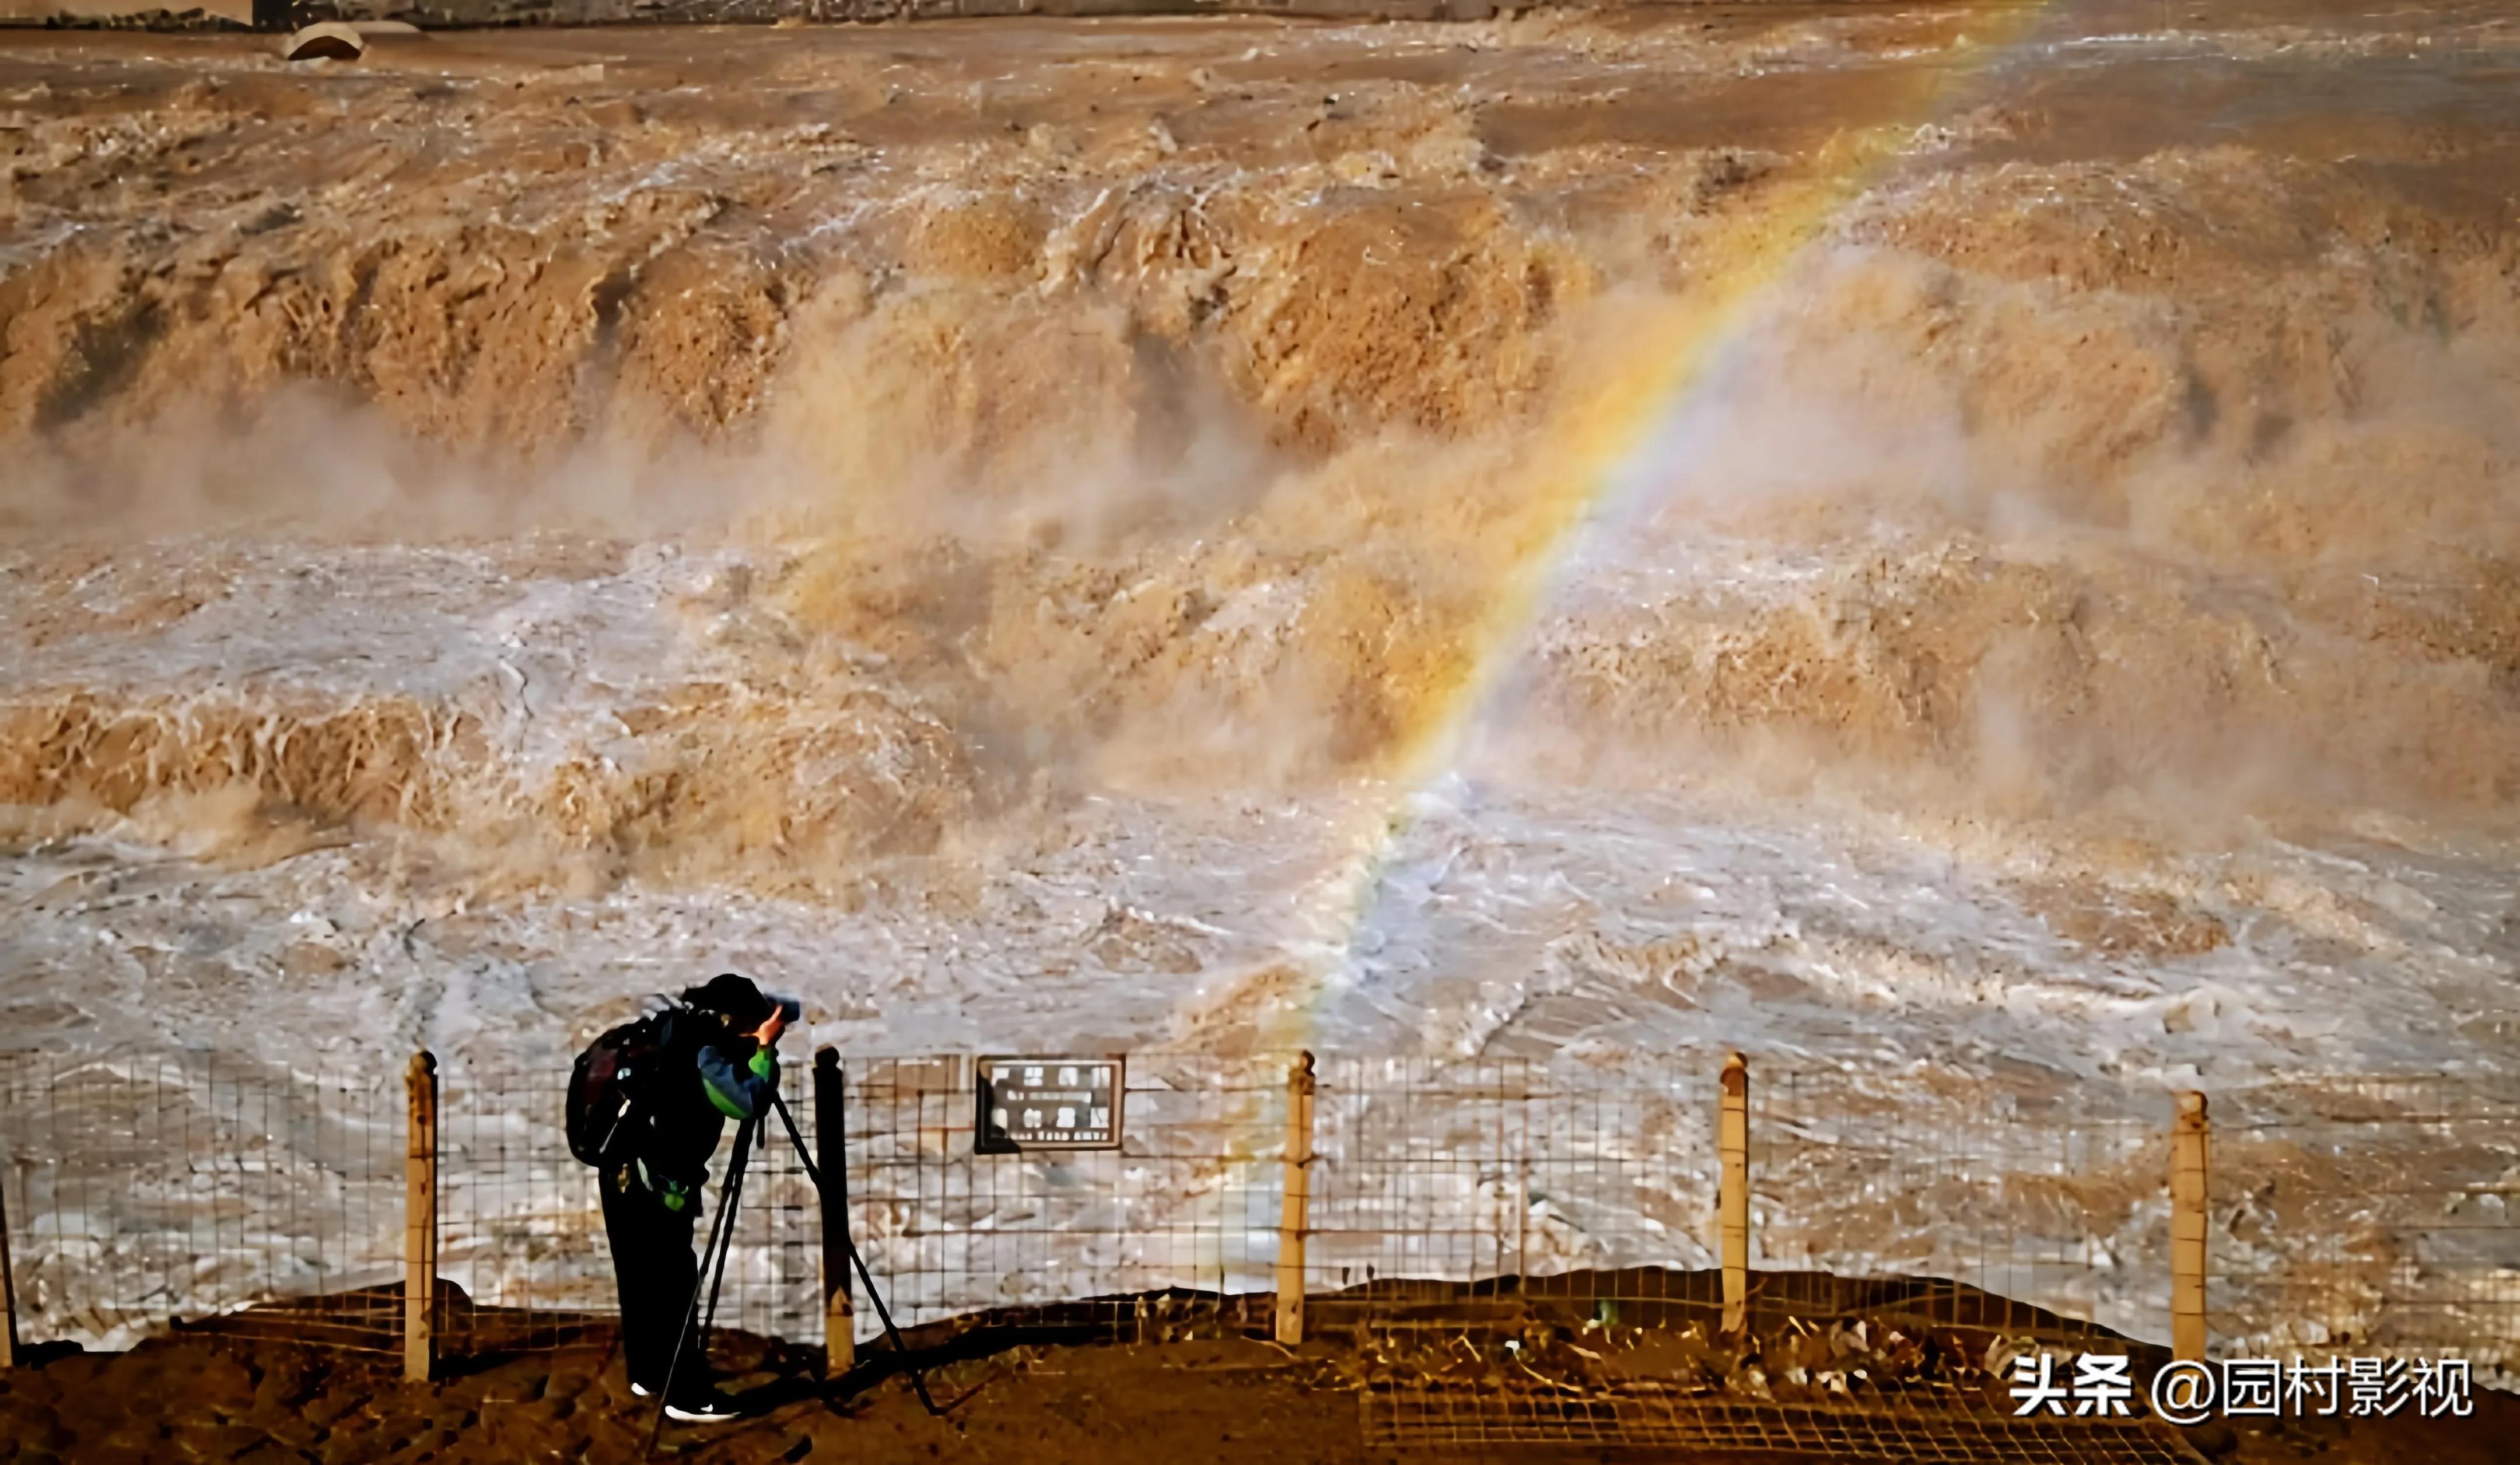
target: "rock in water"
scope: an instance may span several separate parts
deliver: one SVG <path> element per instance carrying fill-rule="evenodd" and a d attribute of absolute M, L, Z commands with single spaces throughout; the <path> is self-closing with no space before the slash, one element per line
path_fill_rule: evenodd
<path fill-rule="evenodd" d="M 323 22 L 303 27 L 290 34 L 283 43 L 282 52 L 284 59 L 292 62 L 311 60 L 354 61 L 361 58 L 366 48 L 365 38 L 351 24 L 336 22 Z"/>

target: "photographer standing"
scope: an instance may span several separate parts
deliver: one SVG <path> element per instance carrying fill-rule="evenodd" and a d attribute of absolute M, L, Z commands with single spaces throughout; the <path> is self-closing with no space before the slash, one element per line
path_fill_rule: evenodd
<path fill-rule="evenodd" d="M 671 1387 L 664 1412 L 680 1422 L 711 1422 L 738 1417 L 711 1379 L 697 1339 L 684 1333 L 699 1276 L 693 1243 L 701 1191 L 726 1120 L 747 1121 L 767 1113 L 778 1083 L 775 1043 L 801 1010 L 796 999 L 764 995 L 751 981 L 730 972 L 683 993 L 682 1004 L 600 1039 L 598 1046 L 613 1045 L 621 1087 L 630 1090 L 604 1147 L 603 1209 L 617 1277 L 624 1354 L 634 1395 L 650 1398 Z M 583 1059 L 573 1085 L 582 1082 L 588 1063 Z"/>

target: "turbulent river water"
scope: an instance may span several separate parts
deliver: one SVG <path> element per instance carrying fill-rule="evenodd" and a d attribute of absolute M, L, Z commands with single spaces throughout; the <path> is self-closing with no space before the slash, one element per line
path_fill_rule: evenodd
<path fill-rule="evenodd" d="M 2152 1106 L 2166 1088 L 2376 1070 L 2501 1074 L 2520 1052 L 2512 819 L 2520 747 L 2520 27 L 2496 6 L 2138 4 L 1553 12 L 1463 26 L 1120 22 L 446 36 L 380 43 L 358 67 L 289 67 L 239 39 L 48 35 L 0 45 L 0 1046 L 61 1054 L 158 1044 L 395 1066 L 413 1045 L 552 1064 L 645 995 L 734 967 L 805 997 L 813 1038 L 857 1053 L 1056 1046 L 1534 1056 L 1748 1051 Z"/>

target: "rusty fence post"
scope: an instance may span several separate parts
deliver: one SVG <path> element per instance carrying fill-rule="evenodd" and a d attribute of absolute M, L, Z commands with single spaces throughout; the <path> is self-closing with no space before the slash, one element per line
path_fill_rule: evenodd
<path fill-rule="evenodd" d="M 2178 1094 L 2171 1162 L 2172 1341 L 2175 1359 L 2204 1361 L 2207 1349 L 2207 1204 L 2209 1174 L 2209 1130 L 2206 1095 L 2194 1090 Z"/>
<path fill-rule="evenodd" d="M 1735 1336 L 1746 1328 L 1749 1287 L 1748 1077 L 1745 1057 L 1736 1051 L 1729 1053 L 1721 1073 L 1719 1232 L 1723 1297 L 1723 1332 Z"/>
<path fill-rule="evenodd" d="M 0 1370 L 14 1368 L 18 1363 L 19 1342 L 15 1303 L 16 1299 L 8 1241 L 8 1228 L 5 1196 L 0 1196 Z"/>
<path fill-rule="evenodd" d="M 1316 1083 L 1314 1055 L 1307 1049 L 1290 1068 L 1287 1081 L 1287 1129 L 1282 1161 L 1283 1185 L 1276 1278 L 1275 1339 L 1289 1348 L 1303 1342 L 1310 1166 L 1314 1157 L 1313 1136 Z"/>
<path fill-rule="evenodd" d="M 404 1377 L 414 1383 L 429 1380 L 434 1362 L 438 1244 L 438 1089 L 435 1057 L 426 1050 L 413 1055 L 407 1074 L 408 1102 L 404 1304 Z"/>
<path fill-rule="evenodd" d="M 822 1276 L 827 1378 L 839 1378 L 854 1365 L 854 1327 L 848 1213 L 843 1071 L 835 1047 L 825 1045 L 816 1050 L 814 1072 L 814 1110 L 816 1126 L 816 1165 L 821 1175 Z"/>

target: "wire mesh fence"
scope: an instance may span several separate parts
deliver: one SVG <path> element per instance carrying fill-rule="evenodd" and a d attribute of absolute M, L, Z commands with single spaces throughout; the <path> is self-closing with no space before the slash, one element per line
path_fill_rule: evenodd
<path fill-rule="evenodd" d="M 604 1221 L 599 1174 L 569 1154 L 562 1126 L 567 1074 L 474 1063 L 450 1067 L 443 1077 L 440 1145 L 439 1274 L 453 1289 L 438 1330 L 444 1346 L 459 1353 L 485 1354 L 609 1343 L 608 1324 L 618 1309 L 615 1275 Z M 758 1133 L 748 1156 L 716 1318 L 721 1327 L 799 1341 L 821 1342 L 820 1206 L 789 1138 L 773 1117 Z M 705 1238 L 724 1190 L 711 1183 L 694 1211 L 697 1234 Z M 731 1172 L 739 1126 L 729 1123 L 711 1171 L 719 1182 Z M 794 1114 L 811 1145 L 812 1106 L 799 1103 Z"/>
<path fill-rule="evenodd" d="M 71 1339 L 92 1347 L 122 1347 L 170 1325 L 285 1298 L 304 1301 L 296 1325 L 307 1339 L 346 1347 L 382 1346 L 399 1333 L 405 1112 L 399 1086 L 371 1073 L 279 1067 L 221 1056 L 184 1054 L 61 1062 L 19 1056 L 0 1072 L 0 1164 L 21 1335 L 27 1340 Z"/>
<path fill-rule="evenodd" d="M 466 1353 L 555 1347 L 587 1338 L 593 1325 L 616 1310 L 595 1172 L 572 1158 L 560 1126 L 567 1075 L 456 1064 L 441 1073 L 439 1136 L 438 1270 L 463 1300 L 439 1322 L 446 1347 Z"/>
<path fill-rule="evenodd" d="M 2167 1217 L 2161 1138 L 2140 1121 L 1989 1094 L 1949 1075 L 1761 1068 L 1744 1094 L 1748 1286 L 1737 1329 L 1728 1327 L 1718 1219 L 1723 1164 L 1718 1068 L 1630 1059 L 1575 1065 L 1510 1061 L 1333 1063 L 1323 1068 L 1311 1316 L 1355 1328 L 1370 1369 L 1363 1400 L 1368 1437 L 1380 1445 L 1490 1448 L 1539 1443 L 1878 1452 L 1913 1459 L 2180 1458 L 2180 1453 L 2110 1424 L 2097 1443 L 2088 1420 L 2062 1430 L 2012 1419 L 1988 1361 L 2018 1346 L 2113 1345 L 2092 1318 L 2124 1298 L 2130 1231 L 2161 1252 Z"/>
<path fill-rule="evenodd" d="M 2214 1097 L 2214 1179 L 2209 1211 L 2217 1281 L 2210 1316 L 2218 1354 L 2242 1356 L 2349 1355 L 2469 1358 L 2481 1377 L 2520 1377 L 2520 1090 L 2435 1076 L 2272 1084 Z"/>
<path fill-rule="evenodd" d="M 1208 1317 L 1229 1298 L 1269 1291 L 1276 1255 L 1283 1093 L 1282 1062 L 1147 1053 L 1126 1059 L 1117 1149 L 984 1154 L 974 1140 L 975 1075 L 968 1059 L 879 1060 L 856 1065 L 849 1091 L 850 1193 L 858 1243 L 903 1327 L 983 1314 L 996 1322 L 1091 1328 L 1119 1337 L 1168 1336 Z M 877 1320 L 862 1307 L 856 1326 L 867 1337 Z"/>
<path fill-rule="evenodd" d="M 1745 1354 L 1721 1349 L 1717 1064 L 1703 1057 L 1611 1062 L 1331 1058 L 1316 1065 L 1302 1261 L 1310 1327 L 1348 1335 L 1373 1363 L 1366 1396 L 1390 1431 L 1462 1439 L 1645 1439 L 1680 1401 L 1738 1399 Z M 1873 1402 L 1957 1407 L 1994 1372 L 1996 1344 L 2159 1346 L 2169 1338 L 2169 1102 L 2102 1112 L 2061 1080 L 1754 1066 L 1746 1106 L 1751 1335 L 1777 1408 Z M 0 1066 L 0 1168 L 22 1337 L 118 1347 L 177 1319 L 261 1320 L 344 1348 L 400 1346 L 405 1097 L 392 1073 L 335 1073 L 175 1055 Z M 1056 1325 L 1127 1340 L 1266 1325 L 1282 1246 L 1290 1115 L 1283 1055 L 1130 1054 L 1117 1149 L 992 1154 L 975 1137 L 975 1061 L 967 1057 L 859 1059 L 845 1065 L 846 1217 L 871 1272 L 904 1326 Z M 2322 1350 L 2464 1356 L 2505 1379 L 2520 1344 L 2520 1239 L 2509 1207 L 2520 1174 L 2520 1096 L 2427 1079 L 2268 1085 L 2216 1098 L 2210 1207 L 2211 1312 L 2219 1354 Z M 458 1063 L 441 1075 L 438 1154 L 438 1345 L 457 1354 L 605 1344 L 617 1298 L 594 1173 L 569 1157 L 561 1128 L 565 1073 Z M 824 1339 L 824 1207 L 783 1125 L 761 1134 L 739 1208 L 719 1324 L 812 1346 Z M 788 1089 L 806 1152 L 825 1143 L 805 1083 Z M 879 1325 L 861 1298 L 853 1326 L 867 1340 Z"/>
<path fill-rule="evenodd" d="M 1282 1141 L 1282 1065 L 1200 1055 L 1146 1054 L 1126 1060 L 1117 1149 L 983 1154 L 974 1139 L 975 1075 L 968 1059 L 879 1060 L 858 1065 L 849 1092 L 850 1189 L 857 1242 L 904 1327 L 974 1315 L 1019 1324 L 1091 1327 L 1128 1338 L 1180 1329 L 1233 1296 L 1269 1291 L 1277 1244 L 1280 1145 Z M 866 1337 L 877 1320 L 862 1309 L 856 1326 Z"/>
<path fill-rule="evenodd" d="M 2149 1114 L 2098 1111 L 2072 1089 L 2013 1081 L 2000 1087 L 1945 1070 L 1759 1069 L 1750 1087 L 1753 1265 L 1773 1290 L 1798 1272 L 1892 1283 L 1869 1296 L 1925 1324 L 2075 1343 L 2107 1333 L 2154 1343 L 2168 1342 L 2170 1281 L 2168 1166 L 2169 1094 Z"/>
<path fill-rule="evenodd" d="M 1307 1289 L 1350 1301 L 1366 1321 L 1396 1320 L 1415 1300 L 1447 1292 L 1434 1284 L 1516 1276 L 1526 1297 L 1564 1291 L 1580 1276 L 1587 1298 L 1639 1268 L 1704 1266 L 1713 1256 L 1698 1239 L 1713 1209 L 1712 1075 L 1678 1066 L 1558 1067 L 1528 1060 L 1358 1059 L 1322 1063 L 1316 1110 L 1313 1243 L 1307 1254 Z M 1670 1303 L 1666 1288 L 1607 1302 Z"/>

